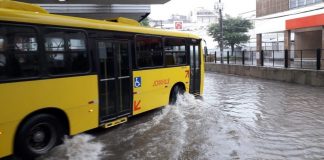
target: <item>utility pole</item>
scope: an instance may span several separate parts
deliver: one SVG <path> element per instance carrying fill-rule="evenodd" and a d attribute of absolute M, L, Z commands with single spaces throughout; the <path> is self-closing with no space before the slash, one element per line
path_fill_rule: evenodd
<path fill-rule="evenodd" d="M 215 8 L 218 9 L 219 17 L 220 34 L 221 35 L 219 45 L 220 50 L 221 54 L 221 57 L 223 57 L 223 17 L 222 15 L 223 5 L 221 1 L 221 0 L 218 1 L 220 2 L 216 2 L 217 7 Z M 221 63 L 223 63 L 223 61 L 221 58 Z"/>

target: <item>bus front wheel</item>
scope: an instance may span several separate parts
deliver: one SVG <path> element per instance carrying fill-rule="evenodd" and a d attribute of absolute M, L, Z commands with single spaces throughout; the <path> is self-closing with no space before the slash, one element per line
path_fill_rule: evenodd
<path fill-rule="evenodd" d="M 175 85 L 171 91 L 170 97 L 169 104 L 173 105 L 175 104 L 177 100 L 177 96 L 180 94 L 182 95 L 185 91 L 184 87 L 180 85 Z"/>
<path fill-rule="evenodd" d="M 62 140 L 64 133 L 64 129 L 60 126 L 59 119 L 52 115 L 48 114 L 40 114 L 32 117 L 26 120 L 21 126 L 18 131 L 16 135 L 15 144 L 15 151 L 18 156 L 24 158 L 31 159 L 39 156 L 49 152 L 53 148 L 57 145 L 62 142 Z"/>

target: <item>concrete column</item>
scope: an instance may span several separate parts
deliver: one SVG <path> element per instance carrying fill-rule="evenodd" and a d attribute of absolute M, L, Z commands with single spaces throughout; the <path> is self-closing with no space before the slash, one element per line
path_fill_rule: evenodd
<path fill-rule="evenodd" d="M 321 44 L 321 48 L 324 49 L 324 26 L 322 26 L 322 31 L 321 40 L 322 40 Z"/>
<path fill-rule="evenodd" d="M 323 58 L 324 54 L 324 26 L 322 26 L 321 42 L 322 46 L 321 44 L 321 50 L 322 48 L 321 53 L 321 68 L 323 71 L 324 67 L 324 59 L 323 61 L 324 57 Z"/>
<path fill-rule="evenodd" d="M 290 60 L 291 54 L 290 56 L 291 52 L 290 53 L 291 45 L 291 32 L 290 30 L 286 30 L 284 33 L 284 47 L 286 51 L 286 49 L 289 50 L 288 53 L 288 60 L 289 58 L 288 63 L 288 68 L 290 65 Z"/>
<path fill-rule="evenodd" d="M 290 50 L 291 45 L 290 41 L 291 43 L 291 31 L 290 30 L 286 30 L 284 33 L 284 48 Z"/>
<path fill-rule="evenodd" d="M 257 34 L 256 37 L 256 50 L 259 54 L 259 58 L 257 58 L 257 66 L 260 66 L 261 64 L 260 58 L 260 54 L 262 49 L 262 34 Z"/>

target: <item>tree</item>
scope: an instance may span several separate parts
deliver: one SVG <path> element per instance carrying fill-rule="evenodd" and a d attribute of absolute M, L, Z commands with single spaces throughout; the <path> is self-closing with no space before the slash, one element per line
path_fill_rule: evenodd
<path fill-rule="evenodd" d="M 146 17 L 146 18 L 141 21 L 140 23 L 143 27 L 144 26 L 150 27 L 149 23 L 150 21 L 150 19 Z"/>
<path fill-rule="evenodd" d="M 246 42 L 250 39 L 250 36 L 246 35 L 246 34 L 250 28 L 251 30 L 253 27 L 252 23 L 248 20 L 238 17 L 236 18 L 226 15 L 226 17 L 223 21 L 223 40 L 224 46 L 230 46 L 233 53 L 234 47 Z M 213 37 L 214 41 L 217 41 L 219 45 L 220 43 L 221 37 L 220 26 L 219 28 L 219 23 L 214 23 L 216 24 L 211 24 L 208 28 L 208 34 Z"/>

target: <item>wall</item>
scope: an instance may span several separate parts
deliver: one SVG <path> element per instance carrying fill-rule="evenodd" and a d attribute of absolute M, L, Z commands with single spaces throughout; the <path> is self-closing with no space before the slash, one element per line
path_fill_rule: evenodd
<path fill-rule="evenodd" d="M 227 74 L 231 74 L 256 78 L 260 78 L 270 80 L 282 81 L 285 82 L 302 84 L 316 86 L 323 86 L 324 88 L 324 71 L 308 70 L 289 69 L 279 68 L 270 68 L 264 67 L 250 66 L 232 65 L 222 64 L 206 63 L 205 65 L 205 69 L 206 71 L 217 72 Z"/>
<path fill-rule="evenodd" d="M 295 32 L 295 49 L 298 50 L 303 50 L 303 58 L 315 58 L 316 56 L 316 49 L 321 48 L 322 46 L 322 31 L 320 30 L 316 31 L 300 32 Z M 296 53 L 295 57 L 298 58 L 302 57 L 301 56 L 300 52 L 296 52 Z"/>
<path fill-rule="evenodd" d="M 317 49 L 322 47 L 322 30 L 318 30 L 318 31 L 299 32 L 295 32 L 295 49 L 298 50 L 313 49 Z"/>
<path fill-rule="evenodd" d="M 273 14 L 267 15 L 268 16 L 257 17 L 255 21 L 255 26 L 256 34 L 262 33 L 266 33 L 281 32 L 286 30 L 286 20 L 303 17 L 315 15 L 322 14 L 324 13 L 324 3 L 318 3 L 320 4 L 316 4 L 305 7 L 290 10 Z"/>
<path fill-rule="evenodd" d="M 289 10 L 289 1 L 287 0 L 256 0 L 256 16 L 259 17 L 271 14 L 285 11 Z"/>

